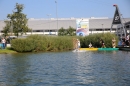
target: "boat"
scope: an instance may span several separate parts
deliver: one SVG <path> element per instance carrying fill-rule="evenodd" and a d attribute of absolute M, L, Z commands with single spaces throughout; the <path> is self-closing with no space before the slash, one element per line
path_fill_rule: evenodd
<path fill-rule="evenodd" d="M 110 51 L 115 50 L 119 50 L 119 48 L 98 48 L 99 51 L 104 50 Z"/>
<path fill-rule="evenodd" d="M 118 46 L 119 50 L 130 51 L 130 46 Z"/>
<path fill-rule="evenodd" d="M 92 51 L 95 51 L 99 49 L 97 48 L 80 48 L 80 50 Z"/>
<path fill-rule="evenodd" d="M 100 50 L 98 51 L 105 50 L 110 50 L 108 51 L 115 50 L 119 50 L 119 48 L 80 48 L 80 50 L 93 51 L 95 51 Z"/>

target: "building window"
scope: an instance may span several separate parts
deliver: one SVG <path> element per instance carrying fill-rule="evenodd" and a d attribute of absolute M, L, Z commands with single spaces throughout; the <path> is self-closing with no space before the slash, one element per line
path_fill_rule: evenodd
<path fill-rule="evenodd" d="M 110 29 L 103 29 L 106 31 L 110 31 Z"/>
<path fill-rule="evenodd" d="M 55 30 L 50 30 L 50 32 L 55 32 Z"/>
<path fill-rule="evenodd" d="M 33 32 L 43 32 L 43 30 L 33 30 Z"/>
<path fill-rule="evenodd" d="M 103 31 L 103 29 L 96 29 L 96 31 Z"/>
<path fill-rule="evenodd" d="M 45 32 L 49 32 L 49 30 L 45 30 Z"/>

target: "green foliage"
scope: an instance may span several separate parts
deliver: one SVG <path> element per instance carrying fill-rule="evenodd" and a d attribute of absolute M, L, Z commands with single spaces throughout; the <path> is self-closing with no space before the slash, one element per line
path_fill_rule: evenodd
<path fill-rule="evenodd" d="M 21 36 L 24 32 L 26 35 L 26 33 L 29 29 L 27 25 L 27 23 L 28 19 L 27 19 L 25 14 L 22 13 L 24 6 L 25 5 L 21 4 L 16 3 L 15 10 L 16 8 L 16 12 L 13 11 L 13 14 L 8 14 L 7 16 L 8 20 L 5 20 L 9 22 L 4 24 L 6 24 L 6 25 L 3 30 L 3 31 L 6 36 L 8 32 L 12 33 L 13 32 L 15 36 L 18 36 L 20 32 Z"/>
<path fill-rule="evenodd" d="M 62 28 L 58 30 L 58 36 L 67 36 L 65 35 L 70 36 L 75 36 L 76 35 L 75 31 L 76 33 L 75 29 L 70 26 L 69 27 L 68 29 L 64 29 L 62 26 Z"/>
<path fill-rule="evenodd" d="M 70 26 L 67 30 L 67 34 L 70 36 L 75 36 L 75 34 L 76 36 L 75 29 Z"/>
<path fill-rule="evenodd" d="M 112 38 L 115 37 L 117 41 L 116 41 L 118 44 L 118 40 L 117 36 L 114 35 L 116 34 L 106 33 L 102 33 L 100 34 L 94 34 L 87 36 L 84 37 L 78 36 L 79 37 L 75 36 L 49 36 L 33 35 L 26 37 L 28 38 L 22 39 L 13 39 L 11 42 L 11 47 L 15 50 L 19 52 L 27 52 L 36 51 L 34 52 L 43 51 L 61 51 L 70 50 L 74 49 L 74 45 L 73 41 L 74 37 L 76 40 L 77 38 L 80 39 L 82 49 L 83 48 L 89 47 L 88 46 L 90 42 L 91 42 L 94 48 L 95 47 L 99 48 L 101 47 L 100 40 L 101 39 L 103 39 L 107 48 L 112 47 Z"/>
<path fill-rule="evenodd" d="M 11 47 L 15 50 L 19 52 L 27 52 L 36 51 L 34 52 L 41 51 L 57 51 L 72 50 L 73 48 L 72 37 L 70 37 L 66 36 L 68 37 L 61 36 L 63 37 L 55 36 L 57 37 L 53 36 L 44 36 L 36 35 L 32 35 L 27 38 L 25 39 L 15 39 L 11 41 Z"/>
<path fill-rule="evenodd" d="M 67 34 L 65 29 L 62 27 L 62 28 L 58 30 L 58 34 L 59 36 L 63 36 Z"/>
<path fill-rule="evenodd" d="M 29 52 L 34 50 L 33 40 L 31 39 L 13 39 L 11 42 L 11 47 L 15 50 L 19 52 Z"/>
<path fill-rule="evenodd" d="M 91 42 L 94 47 L 96 47 L 100 48 L 101 47 L 100 40 L 101 39 L 103 39 L 105 43 L 105 46 L 109 48 L 110 47 L 112 47 L 112 41 L 113 37 L 115 37 L 117 41 L 116 40 L 116 45 L 118 42 L 118 38 L 115 34 L 107 33 L 101 33 L 97 34 L 93 34 L 88 36 L 82 37 L 80 39 L 81 43 L 81 47 L 88 47 L 89 43 Z"/>
<path fill-rule="evenodd" d="M 45 36 L 33 35 L 30 36 L 26 39 L 32 39 L 33 41 L 32 42 L 34 47 L 34 51 L 46 51 L 47 50 L 46 45 L 47 47 L 47 42 L 46 44 L 47 38 Z"/>
<path fill-rule="evenodd" d="M 10 22 L 8 21 L 4 21 L 6 25 L 3 29 L 3 31 L 1 31 L 5 34 L 2 35 L 7 36 L 10 34 L 8 34 L 10 31 Z"/>

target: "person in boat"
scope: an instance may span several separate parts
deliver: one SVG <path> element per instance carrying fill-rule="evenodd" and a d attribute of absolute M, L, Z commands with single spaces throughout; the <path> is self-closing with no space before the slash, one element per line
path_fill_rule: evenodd
<path fill-rule="evenodd" d="M 122 37 L 122 46 L 125 46 L 126 44 L 125 37 Z"/>
<path fill-rule="evenodd" d="M 89 48 L 92 48 L 92 45 L 90 41 Z"/>
<path fill-rule="evenodd" d="M 126 46 L 129 46 L 129 35 L 127 35 L 125 43 L 126 43 Z"/>
<path fill-rule="evenodd" d="M 116 41 L 115 37 L 113 37 L 112 42 L 112 47 L 115 48 L 116 48 Z"/>
<path fill-rule="evenodd" d="M 101 39 L 100 38 L 101 48 L 106 48 L 104 41 Z"/>

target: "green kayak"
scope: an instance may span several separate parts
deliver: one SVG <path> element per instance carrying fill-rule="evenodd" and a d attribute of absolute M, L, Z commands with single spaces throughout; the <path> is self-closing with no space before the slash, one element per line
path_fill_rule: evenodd
<path fill-rule="evenodd" d="M 109 51 L 114 50 L 119 50 L 119 48 L 98 48 L 98 50 L 111 50 Z"/>

